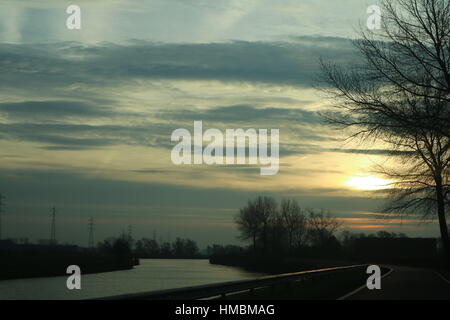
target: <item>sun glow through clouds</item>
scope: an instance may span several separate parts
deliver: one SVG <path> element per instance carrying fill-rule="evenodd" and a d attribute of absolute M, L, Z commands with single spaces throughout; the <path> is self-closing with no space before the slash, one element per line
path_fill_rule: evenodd
<path fill-rule="evenodd" d="M 373 176 L 359 176 L 355 177 L 352 177 L 347 180 L 345 184 L 350 187 L 360 190 L 378 190 L 387 189 L 391 187 L 390 185 L 391 181 Z"/>

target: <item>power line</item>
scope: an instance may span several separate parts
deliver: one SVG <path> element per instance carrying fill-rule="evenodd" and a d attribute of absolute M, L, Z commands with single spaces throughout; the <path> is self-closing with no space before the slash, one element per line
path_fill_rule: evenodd
<path fill-rule="evenodd" d="M 130 242 L 132 241 L 132 227 L 130 224 L 128 227 L 128 237 L 127 237 Z"/>
<path fill-rule="evenodd" d="M 56 243 L 56 222 L 55 224 L 56 216 L 56 209 L 53 205 L 52 212 L 52 217 L 51 228 L 50 243 L 51 245 L 55 245 Z"/>
<path fill-rule="evenodd" d="M 88 224 L 89 228 L 89 233 L 88 246 L 89 248 L 93 248 L 94 246 L 94 219 L 91 217 L 89 220 Z"/>

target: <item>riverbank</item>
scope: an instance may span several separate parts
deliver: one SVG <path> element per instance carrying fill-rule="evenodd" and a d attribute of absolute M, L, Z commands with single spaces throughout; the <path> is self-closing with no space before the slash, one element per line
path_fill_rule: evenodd
<path fill-rule="evenodd" d="M 31 251 L 23 251 L 21 252 L 0 252 L 0 280 L 41 277 L 47 277 L 67 275 L 66 272 L 68 266 L 73 265 L 79 266 L 83 274 L 104 272 L 120 270 L 132 269 L 136 262 L 133 257 L 108 254 L 102 254 L 95 252 L 76 252 L 54 251 L 35 252 Z"/>
<path fill-rule="evenodd" d="M 68 300 L 93 299 L 135 293 L 202 285 L 214 283 L 233 281 L 254 279 L 263 275 L 249 273 L 236 268 L 211 265 L 208 260 L 196 260 L 154 259 L 142 259 L 139 265 L 131 269 L 108 272 L 104 272 L 89 274 L 82 274 L 81 285 L 81 290 L 68 290 L 66 286 L 67 275 L 61 277 L 31 278 L 0 281 L 0 300 L 32 299 L 37 300 Z"/>

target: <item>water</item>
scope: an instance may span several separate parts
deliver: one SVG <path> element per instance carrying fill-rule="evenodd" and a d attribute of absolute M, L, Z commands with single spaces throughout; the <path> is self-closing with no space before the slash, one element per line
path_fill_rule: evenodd
<path fill-rule="evenodd" d="M 123 294 L 158 290 L 221 282 L 256 278 L 262 275 L 244 271 L 236 268 L 209 264 L 209 260 L 183 260 L 161 259 L 140 259 L 140 265 L 131 270 L 127 270 L 93 274 L 82 275 L 81 282 L 81 290 L 68 290 L 66 286 L 67 276 L 10 280 L 0 281 L 0 300 L 11 299 L 83 299 L 105 297 Z"/>

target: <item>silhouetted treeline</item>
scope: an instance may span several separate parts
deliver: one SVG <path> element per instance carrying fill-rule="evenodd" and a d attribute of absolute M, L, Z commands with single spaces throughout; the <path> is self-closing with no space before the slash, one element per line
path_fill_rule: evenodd
<path fill-rule="evenodd" d="M 97 249 L 100 253 L 113 254 L 123 256 L 131 256 L 133 255 L 132 248 L 132 242 L 124 237 L 115 238 L 111 237 L 110 237 L 101 242 L 98 243 Z"/>
<path fill-rule="evenodd" d="M 355 233 L 345 230 L 338 235 L 337 237 L 333 236 L 333 243 L 322 246 L 312 246 L 314 241 L 305 241 L 303 246 L 291 251 L 272 252 L 268 254 L 264 254 L 259 251 L 255 252 L 253 246 L 245 247 L 233 245 L 216 245 L 208 246 L 207 251 L 211 263 L 240 267 L 253 272 L 261 272 L 274 274 L 307 270 L 358 263 L 363 263 L 366 257 L 357 252 L 357 244 L 359 240 L 382 239 L 387 240 L 394 239 L 399 240 L 404 239 L 408 240 L 405 234 L 382 231 L 373 234 Z"/>
<path fill-rule="evenodd" d="M 393 239 L 396 238 L 409 238 L 403 233 L 399 233 L 384 231 L 379 231 L 375 233 L 368 234 L 362 233 L 355 233 L 345 230 L 340 234 L 339 239 L 340 243 L 344 251 L 349 254 L 354 254 L 356 242 L 360 239 L 371 238 Z"/>
<path fill-rule="evenodd" d="M 215 245 L 207 246 L 206 250 L 207 256 L 220 255 L 239 254 L 244 253 L 248 250 L 240 246 L 234 245 L 221 245 L 213 244 Z"/>
<path fill-rule="evenodd" d="M 73 245 L 43 244 L 17 243 L 11 240 L 0 240 L 0 280 L 9 279 L 50 276 L 59 276 L 66 275 L 66 270 L 69 265 L 75 264 L 79 266 L 83 274 L 90 273 L 104 272 L 127 269 L 131 269 L 137 262 L 132 253 L 128 242 L 121 238 L 108 241 L 102 242 L 97 249 L 91 248 L 92 249 L 83 248 Z"/>
<path fill-rule="evenodd" d="M 367 233 L 358 233 L 352 232 L 348 230 L 344 230 L 335 238 L 337 242 L 338 252 L 343 253 L 353 254 L 354 247 L 356 242 L 360 239 L 371 239 L 375 238 L 380 239 L 397 239 L 408 238 L 406 234 L 402 233 L 389 232 L 384 230 L 373 233 L 365 234 Z M 247 254 L 252 253 L 254 247 L 244 247 L 236 245 L 222 245 L 214 244 L 206 248 L 206 253 L 209 257 L 213 256 L 228 255 L 232 255 Z M 305 251 L 300 251 L 299 254 L 294 254 L 292 255 L 301 257 Z"/>
<path fill-rule="evenodd" d="M 176 240 L 172 242 L 165 242 L 161 241 L 159 242 L 155 239 L 142 238 L 134 243 L 134 252 L 137 257 L 142 258 L 181 258 L 179 259 L 188 258 L 197 258 L 201 257 L 198 246 L 196 242 L 190 239 L 176 238 Z"/>
<path fill-rule="evenodd" d="M 234 218 L 241 233 L 240 238 L 251 242 L 254 253 L 267 254 L 265 253 L 288 254 L 298 253 L 308 248 L 312 248 L 322 251 L 332 251 L 340 246 L 335 234 L 340 226 L 340 224 L 336 217 L 322 210 L 318 212 L 312 209 L 302 209 L 295 200 L 284 200 L 279 204 L 272 197 L 257 197 L 256 199 L 248 201 L 247 205 L 240 209 L 239 214 Z"/>
<path fill-rule="evenodd" d="M 249 242 L 249 247 L 227 246 L 214 245 L 208 247 L 207 252 L 212 263 L 243 267 L 249 270 L 272 273 L 287 272 L 348 264 L 371 258 L 368 256 L 356 255 L 355 244 L 359 239 L 374 238 L 405 238 L 405 234 L 380 231 L 374 234 L 354 233 L 345 230 L 338 235 L 341 224 L 337 218 L 328 212 L 300 207 L 297 201 L 289 199 L 278 202 L 273 197 L 261 196 L 248 202 L 235 217 L 240 233 L 240 239 Z M 407 241 L 403 241 L 406 245 Z"/>

